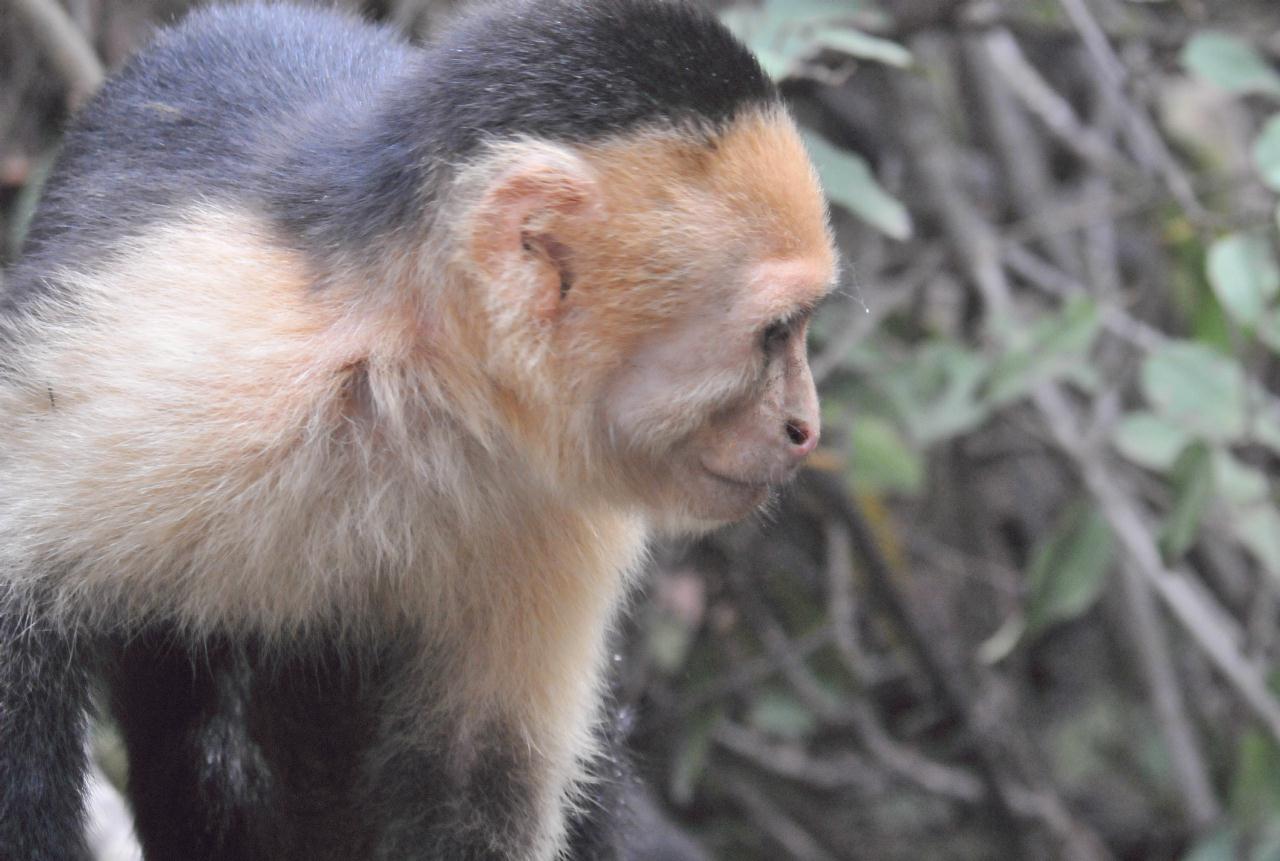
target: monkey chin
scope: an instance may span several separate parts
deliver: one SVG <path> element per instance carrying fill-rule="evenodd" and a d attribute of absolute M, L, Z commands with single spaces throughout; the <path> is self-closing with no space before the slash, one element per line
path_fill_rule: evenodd
<path fill-rule="evenodd" d="M 768 505 L 782 485 L 789 481 L 793 473 L 780 480 L 775 479 L 754 481 L 723 476 L 704 468 L 685 479 L 679 491 L 679 498 L 653 510 L 651 515 L 653 527 L 658 533 L 671 536 L 697 536 L 742 520 Z"/>

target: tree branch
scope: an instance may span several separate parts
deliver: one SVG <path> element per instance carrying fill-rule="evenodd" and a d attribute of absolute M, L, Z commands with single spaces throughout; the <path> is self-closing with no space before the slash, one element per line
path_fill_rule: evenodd
<path fill-rule="evenodd" d="M 105 76 L 102 65 L 91 47 L 64 9 L 52 0 L 10 0 L 11 6 L 28 22 L 33 34 L 67 84 L 70 92 L 69 99 L 73 107 L 78 106 L 101 86 Z"/>

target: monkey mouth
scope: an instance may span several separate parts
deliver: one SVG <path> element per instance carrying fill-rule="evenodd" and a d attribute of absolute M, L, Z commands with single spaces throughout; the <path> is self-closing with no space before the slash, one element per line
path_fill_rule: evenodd
<path fill-rule="evenodd" d="M 716 481 L 742 492 L 757 494 L 767 492 L 775 483 L 768 481 L 760 481 L 743 479 L 727 476 L 712 470 L 704 465 L 703 469 L 705 473 Z"/>

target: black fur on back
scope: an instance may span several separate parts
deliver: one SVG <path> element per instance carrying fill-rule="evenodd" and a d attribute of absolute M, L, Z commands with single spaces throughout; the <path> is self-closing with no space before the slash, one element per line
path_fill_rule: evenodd
<path fill-rule="evenodd" d="M 95 261 L 123 240 L 195 202 L 228 203 L 268 217 L 324 273 L 339 265 L 377 261 L 398 236 L 420 232 L 439 182 L 486 141 L 520 135 L 581 143 L 664 124 L 711 132 L 748 106 L 772 102 L 779 96 L 751 54 L 708 14 L 684 3 L 659 0 L 514 0 L 464 18 L 438 42 L 424 49 L 411 47 L 392 31 L 338 12 L 281 5 L 253 5 L 197 10 L 126 64 L 68 129 L 60 159 L 28 236 L 25 258 L 0 301 L 0 315 L 19 307 L 25 294 L 37 291 L 50 266 Z"/>
<path fill-rule="evenodd" d="M 292 161 L 309 162 L 308 153 L 331 149 L 329 134 L 350 134 L 391 90 L 391 81 L 419 53 L 394 32 L 334 11 L 282 5 L 245 5 L 198 9 L 173 28 L 164 31 L 111 78 L 71 123 L 26 239 L 23 255 L 0 295 L 0 318 L 23 309 L 31 298 L 59 287 L 48 277 L 56 267 L 92 265 L 119 248 L 123 241 L 155 224 L 170 221 L 175 211 L 198 203 L 225 204 L 269 216 L 281 192 L 307 181 L 288 169 Z M 359 186 L 378 167 L 367 162 L 391 158 L 372 145 L 350 163 L 328 163 L 330 188 Z"/>

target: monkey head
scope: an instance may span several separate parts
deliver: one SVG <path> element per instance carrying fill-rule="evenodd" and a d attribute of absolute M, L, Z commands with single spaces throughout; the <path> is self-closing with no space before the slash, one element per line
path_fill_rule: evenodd
<path fill-rule="evenodd" d="M 676 529 L 702 529 L 746 516 L 789 476 L 818 442 L 820 419 L 805 343 L 808 315 L 834 282 L 835 262 L 824 200 L 796 129 L 781 107 L 771 105 L 744 112 L 720 129 L 658 128 L 585 145 L 509 142 L 495 146 L 473 172 L 468 197 L 480 200 L 462 222 L 465 269 L 470 289 L 483 298 L 484 320 L 471 327 L 486 334 L 474 347 L 490 381 L 505 394 L 507 423 L 525 433 L 522 445 L 545 465 L 553 482 L 590 497 L 638 507 Z"/>

